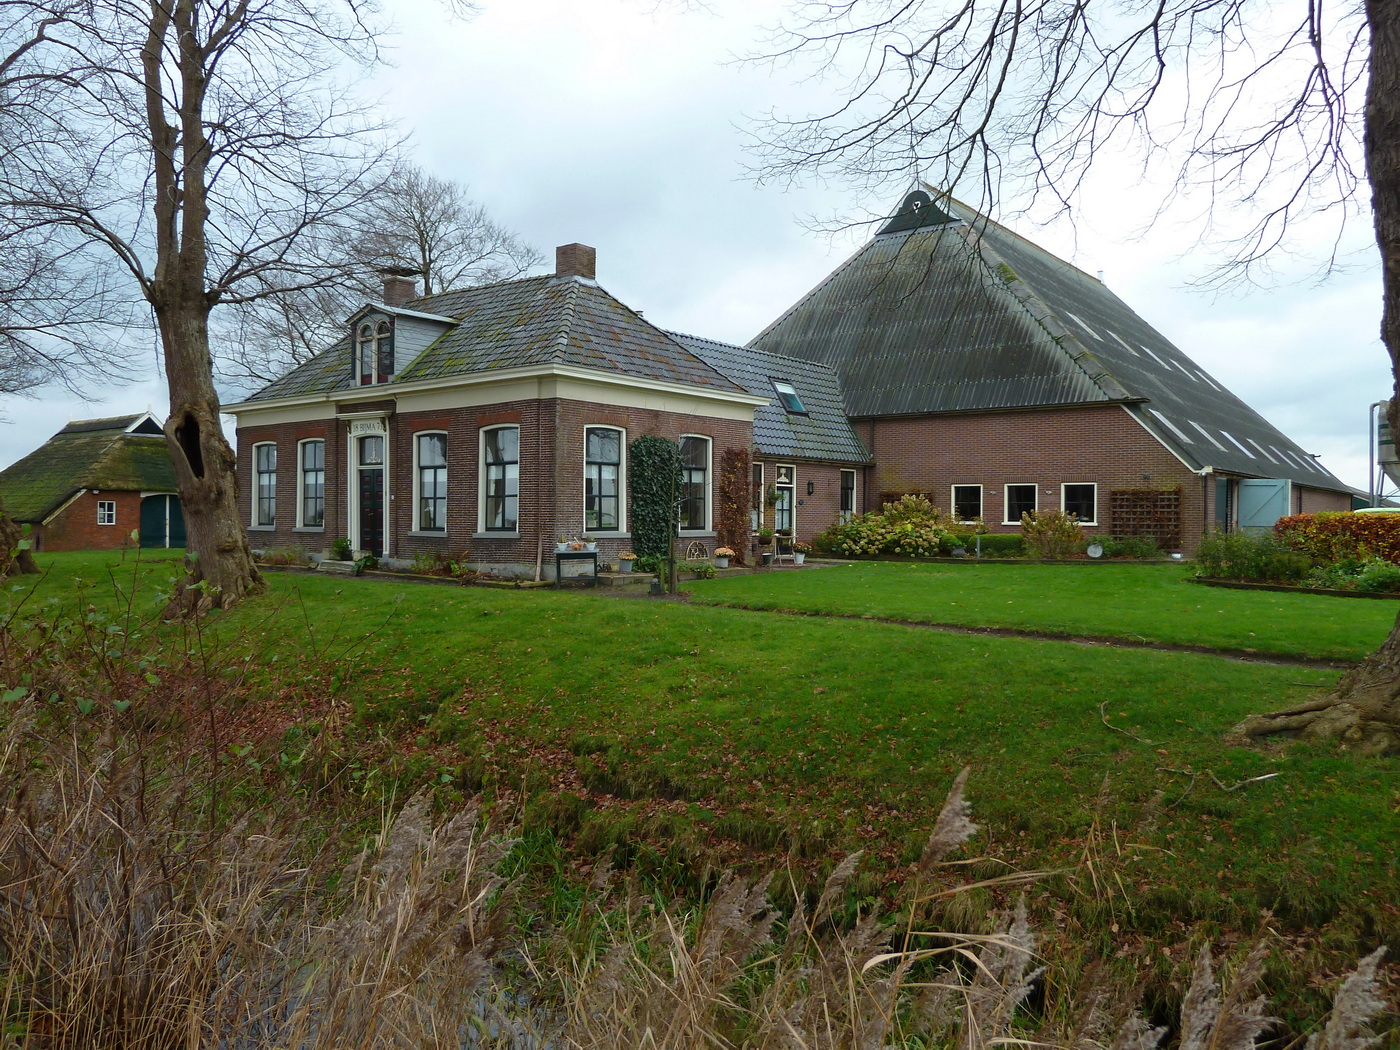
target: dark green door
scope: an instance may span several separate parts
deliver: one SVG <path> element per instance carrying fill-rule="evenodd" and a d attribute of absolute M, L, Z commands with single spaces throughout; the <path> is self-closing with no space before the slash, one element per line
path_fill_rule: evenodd
<path fill-rule="evenodd" d="M 157 495 L 144 498 L 141 505 L 139 543 L 142 548 L 184 547 L 186 543 L 183 516 L 178 497 L 170 495 Z"/>

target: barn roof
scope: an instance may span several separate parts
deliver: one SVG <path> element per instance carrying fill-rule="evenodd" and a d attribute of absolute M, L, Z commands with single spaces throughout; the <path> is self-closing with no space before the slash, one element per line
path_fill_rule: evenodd
<path fill-rule="evenodd" d="M 505 369 L 556 364 L 609 372 L 641 379 L 701 387 L 728 394 L 743 393 L 741 388 L 589 279 L 545 275 L 420 297 L 406 303 L 408 315 L 452 320 L 450 327 L 411 361 L 406 361 L 391 382 L 377 388 L 389 392 L 398 384 L 450 378 Z M 293 396 L 324 394 L 353 387 L 349 334 L 321 354 L 247 398 L 248 403 Z"/>
<path fill-rule="evenodd" d="M 751 394 L 770 398 L 768 403 L 755 408 L 753 431 L 755 448 L 764 456 L 812 461 L 867 463 L 871 456 L 852 428 L 843 408 L 840 387 L 834 372 L 824 364 L 755 350 L 691 335 L 668 333 L 675 339 L 717 370 L 743 386 Z M 775 383 L 791 384 L 805 412 L 787 411 L 779 400 Z"/>
<path fill-rule="evenodd" d="M 957 201 L 918 190 L 866 245 L 749 343 L 756 349 L 827 363 L 838 373 L 848 413 L 856 417 L 1119 403 L 1168 448 L 1193 467 L 1260 477 L 1286 478 L 1300 484 L 1339 490 L 1348 488 L 1305 451 L 1208 374 L 1098 280 Z"/>
<path fill-rule="evenodd" d="M 0 498 L 15 521 L 40 524 L 81 490 L 176 492 L 176 481 L 165 439 L 150 413 L 137 415 L 71 422 L 40 447 L 0 473 Z"/>

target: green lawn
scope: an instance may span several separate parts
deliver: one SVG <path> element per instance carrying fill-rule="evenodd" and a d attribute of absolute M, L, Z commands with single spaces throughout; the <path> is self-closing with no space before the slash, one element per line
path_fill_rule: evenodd
<path fill-rule="evenodd" d="M 1090 635 L 1337 659 L 1358 659 L 1376 648 L 1394 624 L 1400 602 L 1205 587 L 1190 581 L 1191 568 L 1173 565 L 1084 565 L 986 564 L 940 561 L 934 564 L 875 562 L 846 563 L 817 571 L 767 573 L 695 582 L 688 587 L 694 601 L 761 609 L 784 609 L 938 624 L 1024 629 L 1055 634 Z"/>
<path fill-rule="evenodd" d="M 817 864 L 863 847 L 878 869 L 915 859 L 955 771 L 969 763 L 975 818 L 987 825 L 978 848 L 1023 865 L 1079 865 L 1088 851 L 1111 888 L 1094 892 L 1084 880 L 1046 886 L 1080 917 L 1108 908 L 1114 921 L 1151 937 L 1172 923 L 1204 919 L 1252 931 L 1260 907 L 1274 908 L 1281 929 L 1312 929 L 1329 922 L 1340 947 L 1364 929 L 1400 938 L 1391 902 L 1400 898 L 1394 859 L 1400 764 L 1299 747 L 1268 754 L 1224 746 L 1220 733 L 1247 713 L 1306 699 L 1336 678 L 1335 670 L 1248 664 L 1212 656 L 942 633 L 858 620 L 784 617 L 732 609 L 577 592 L 505 591 L 270 573 L 270 591 L 211 623 L 209 636 L 235 664 L 250 653 L 272 696 L 315 698 L 327 689 L 349 705 L 344 747 L 367 747 L 385 767 L 470 791 L 526 791 L 530 812 L 587 852 L 618 842 L 662 852 L 713 847 L 729 862 L 748 854 L 768 866 L 787 851 Z M 1113 623 L 1102 607 L 1109 592 L 1141 623 L 1166 624 L 1183 611 L 1198 630 L 1176 640 L 1248 638 L 1247 609 L 1285 608 L 1267 635 L 1281 651 L 1309 651 L 1302 609 L 1338 610 L 1380 638 L 1390 605 L 1191 589 L 1176 569 L 931 568 L 863 564 L 855 568 L 728 581 L 721 588 L 756 602 L 767 592 L 838 594 L 875 605 L 877 581 L 889 580 L 892 605 L 957 584 L 986 611 L 998 585 L 1030 606 L 1036 582 L 1071 607 L 1062 617 L 1022 621 L 1080 631 Z M 103 604 L 113 585 L 74 591 L 71 575 L 103 579 L 95 556 L 49 556 L 54 571 L 27 607 L 42 608 L 47 598 Z M 152 584 L 169 571 L 150 564 L 135 609 L 156 608 Z M 1227 793 L 1209 779 L 1228 785 L 1270 772 L 1280 775 Z"/>

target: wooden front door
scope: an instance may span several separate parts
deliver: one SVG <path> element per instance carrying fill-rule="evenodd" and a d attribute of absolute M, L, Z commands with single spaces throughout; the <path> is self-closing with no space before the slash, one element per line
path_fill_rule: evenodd
<path fill-rule="evenodd" d="M 358 518 L 359 524 L 358 548 L 376 557 L 382 557 L 384 550 L 384 438 L 377 436 L 359 438 L 358 492 L 359 496 Z"/>

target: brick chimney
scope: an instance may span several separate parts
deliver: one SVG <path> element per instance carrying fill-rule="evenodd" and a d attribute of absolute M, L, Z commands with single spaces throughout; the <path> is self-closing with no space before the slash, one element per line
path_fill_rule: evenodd
<path fill-rule="evenodd" d="M 417 294 L 417 286 L 416 277 L 419 271 L 397 268 L 386 268 L 380 271 L 383 277 L 383 286 L 382 301 L 385 306 L 400 307 Z"/>
<path fill-rule="evenodd" d="M 563 277 L 575 276 L 590 279 L 596 279 L 596 252 L 594 248 L 580 243 L 572 243 L 556 247 L 556 276 Z"/>

